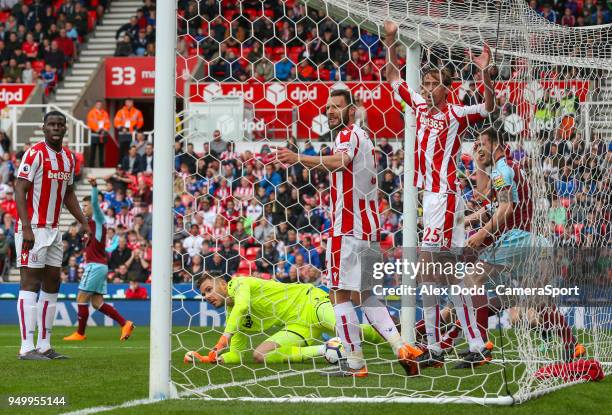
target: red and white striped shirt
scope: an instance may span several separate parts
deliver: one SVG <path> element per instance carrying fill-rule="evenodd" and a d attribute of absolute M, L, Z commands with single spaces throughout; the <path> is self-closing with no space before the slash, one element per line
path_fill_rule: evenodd
<path fill-rule="evenodd" d="M 462 136 L 469 125 L 482 121 L 488 114 L 484 104 L 465 106 L 446 104 L 435 114 L 428 110 L 425 99 L 413 90 L 405 82 L 398 81 L 390 83 L 393 89 L 415 112 L 417 137 L 415 141 L 415 168 L 414 185 L 418 188 L 436 193 L 457 192 L 459 188 L 459 182 L 457 178 L 457 168 Z"/>
<path fill-rule="evenodd" d="M 54 151 L 43 141 L 31 147 L 24 156 L 20 165 L 17 177 L 31 182 L 32 186 L 25 197 L 28 207 L 28 214 L 32 227 L 46 227 L 57 228 L 64 197 L 68 186 L 73 184 L 74 177 L 75 159 L 71 152 L 63 148 L 60 152 Z M 16 226 L 21 230 L 21 219 Z"/>
<path fill-rule="evenodd" d="M 346 169 L 331 173 L 331 194 L 332 236 L 349 235 L 362 240 L 380 241 L 380 223 L 377 196 L 378 189 L 377 182 L 377 172 L 373 144 L 364 130 L 355 124 L 339 132 L 334 142 L 333 153 L 343 153 L 348 154 L 351 161 Z"/>

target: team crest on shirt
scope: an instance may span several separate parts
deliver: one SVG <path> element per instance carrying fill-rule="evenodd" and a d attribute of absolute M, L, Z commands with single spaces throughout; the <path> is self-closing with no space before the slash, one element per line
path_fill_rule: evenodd
<path fill-rule="evenodd" d="M 493 182 L 493 183 L 496 188 L 504 187 L 506 184 L 504 179 L 503 176 L 500 175 L 496 177 L 495 178 Z"/>

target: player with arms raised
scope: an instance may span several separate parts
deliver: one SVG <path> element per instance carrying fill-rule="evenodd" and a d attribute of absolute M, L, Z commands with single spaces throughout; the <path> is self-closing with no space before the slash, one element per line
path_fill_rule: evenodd
<path fill-rule="evenodd" d="M 85 332 L 89 314 L 89 302 L 100 312 L 110 317 L 122 327 L 120 340 L 127 340 L 131 335 L 135 326 L 132 321 L 128 321 L 112 306 L 104 302 L 103 296 L 107 294 L 107 282 L 108 270 L 106 249 L 106 233 L 105 216 L 99 204 L 97 183 L 95 177 L 89 177 L 88 181 L 92 187 L 91 195 L 83 199 L 83 209 L 93 233 L 93 239 L 86 240 L 85 255 L 87 264 L 82 278 L 79 285 L 79 292 L 77 296 L 78 310 L 78 328 L 76 332 L 64 338 L 65 341 L 82 341 L 86 339 Z"/>
<path fill-rule="evenodd" d="M 19 218 L 15 238 L 17 265 L 20 269 L 20 288 L 17 306 L 20 327 L 21 343 L 19 358 L 23 360 L 36 360 L 65 359 L 66 357 L 51 348 L 50 339 L 55 316 L 57 298 L 61 282 L 60 275 L 63 252 L 62 235 L 58 227 L 62 203 L 81 225 L 86 234 L 91 234 L 88 222 L 80 208 L 74 189 L 75 158 L 70 151 L 62 147 L 62 142 L 66 132 L 66 117 L 58 111 L 52 111 L 45 114 L 42 128 L 45 139 L 29 149 L 23 157 L 17 176 L 15 188 L 17 208 Z M 34 334 L 38 325 L 38 340 L 35 348 L 34 341 Z"/>
<path fill-rule="evenodd" d="M 330 295 L 336 318 L 336 332 L 341 339 L 347 354 L 348 369 L 339 371 L 336 375 L 345 376 L 366 377 L 368 372 L 362 350 L 359 322 L 354 303 L 360 303 L 363 311 L 372 325 L 392 347 L 400 363 L 409 375 L 415 374 L 415 357 L 423 353 L 403 341 L 386 307 L 372 293 L 371 279 L 362 271 L 367 267 L 366 261 L 380 255 L 380 223 L 377 196 L 377 169 L 375 163 L 374 146 L 364 130 L 354 123 L 356 109 L 351 91 L 339 89 L 331 91 L 326 108 L 329 127 L 335 136 L 332 156 L 315 156 L 299 155 L 286 148 L 278 149 L 277 158 L 287 166 L 299 162 L 307 168 L 323 168 L 331 174 L 331 202 L 332 224 L 326 252 L 328 274 L 330 278 Z"/>
<path fill-rule="evenodd" d="M 458 254 L 465 245 L 465 231 L 463 223 L 464 208 L 457 176 L 457 162 L 461 145 L 461 138 L 469 125 L 483 121 L 494 108 L 494 90 L 488 69 L 491 52 L 485 43 L 481 56 L 471 58 L 473 62 L 481 71 L 484 87 L 484 103 L 470 106 L 460 106 L 449 103 L 447 99 L 452 82 L 451 74 L 445 69 L 429 69 L 424 74 L 420 95 L 401 80 L 397 66 L 396 41 L 397 25 L 389 20 L 384 23 L 386 33 L 385 42 L 388 49 L 386 71 L 387 80 L 395 91 L 415 113 L 416 125 L 414 185 L 423 191 L 423 236 L 421 246 L 420 260 L 425 261 L 453 260 L 453 256 L 447 256 L 441 252 Z M 444 360 L 440 344 L 439 309 L 438 296 L 429 292 L 423 294 L 423 308 L 428 351 L 419 357 L 420 367 L 440 366 Z M 477 353 L 488 353 L 476 327 L 475 314 L 468 296 L 450 295 L 460 320 L 471 351 Z M 445 276 L 423 274 L 418 277 L 422 286 L 444 285 L 460 281 L 447 281 Z"/>

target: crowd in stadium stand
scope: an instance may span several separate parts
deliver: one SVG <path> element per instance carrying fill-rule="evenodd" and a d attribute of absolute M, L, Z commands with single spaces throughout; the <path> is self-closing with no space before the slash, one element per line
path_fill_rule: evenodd
<path fill-rule="evenodd" d="M 3 83 L 42 83 L 47 94 L 53 91 L 58 82 L 62 80 L 66 69 L 70 67 L 77 56 L 88 34 L 94 29 L 97 22 L 101 19 L 108 4 L 108 0 L 77 1 L 73 0 L 37 0 L 25 1 L 3 0 L 0 4 L 0 78 Z"/>
<path fill-rule="evenodd" d="M 329 181 L 326 173 L 309 171 L 298 165 L 288 169 L 273 160 L 270 148 L 264 145 L 256 152 L 236 152 L 234 146 L 217 132 L 201 153 L 195 153 L 193 145 L 177 140 L 175 144 L 175 204 L 174 282 L 192 282 L 205 272 L 229 276 L 237 274 L 257 275 L 282 281 L 319 282 L 324 267 L 325 231 L 329 226 Z M 207 76 L 213 80 L 244 81 L 253 77 L 259 80 L 324 80 L 344 79 L 379 80 L 385 56 L 379 39 L 352 26 L 342 26 L 340 32 L 336 22 L 314 11 L 308 12 L 297 2 L 265 1 L 264 18 L 257 18 L 262 2 L 245 0 L 240 10 L 231 2 L 223 1 L 223 18 L 219 17 L 219 3 L 213 0 L 197 2 L 179 0 L 179 28 L 181 53 L 188 55 L 200 54 L 211 62 Z M 609 171 L 612 166 L 612 147 L 600 137 L 583 137 L 579 131 L 558 129 L 542 137 L 541 153 L 547 197 L 537 201 L 547 209 L 550 235 L 558 246 L 606 246 L 610 242 L 611 195 Z M 109 282 L 146 282 L 150 280 L 151 257 L 153 144 L 132 123 L 129 135 L 134 141 L 124 141 L 120 166 L 100 186 L 100 199 L 108 225 Z M 402 254 L 394 247 L 401 246 L 403 199 L 402 179 L 404 151 L 381 138 L 377 141 L 379 174 L 379 198 L 383 232 L 383 247 L 391 256 Z M 4 133 L 0 138 L 1 151 L 0 174 L 0 260 L 9 265 L 14 254 L 14 225 L 16 209 L 12 191 L 15 171 L 23 153 L 9 154 L 10 139 Z M 155 16 L 153 2 L 145 1 L 142 9 L 117 32 L 117 56 L 153 55 Z M 611 19 L 607 3 L 571 0 L 551 2 L 552 8 L 544 2 L 530 2 L 533 8 L 547 18 L 566 25 L 588 25 Z M 63 237 L 65 249 L 62 278 L 67 282 L 78 282 L 83 272 L 83 240 L 78 226 L 71 226 Z M 469 204 L 473 195 L 471 177 L 476 167 L 468 154 L 462 157 L 462 191 Z M 42 35 L 34 23 L 33 38 L 41 45 L 52 47 L 45 35 L 52 26 L 69 25 L 70 19 L 60 8 Z M 289 147 L 307 154 L 328 154 L 330 150 L 324 145 L 318 150 L 311 144 L 290 140 Z M 529 150 L 519 146 L 510 152 L 510 157 L 528 167 Z M 460 56 L 455 75 L 468 80 L 472 69 Z M 502 118 L 512 111 L 501 97 L 495 117 Z M 517 75 L 507 68 L 500 68 L 499 78 L 507 79 Z M 463 102 L 479 101 L 478 93 L 469 90 Z M 94 11 L 101 17 L 106 2 L 100 1 Z M 110 132 L 110 120 L 103 122 L 105 134 Z M 60 7 L 76 6 L 77 2 L 66 1 Z M 13 7 L 16 2 L 0 1 L 3 6 Z M 543 100 L 542 109 L 557 104 Z"/>

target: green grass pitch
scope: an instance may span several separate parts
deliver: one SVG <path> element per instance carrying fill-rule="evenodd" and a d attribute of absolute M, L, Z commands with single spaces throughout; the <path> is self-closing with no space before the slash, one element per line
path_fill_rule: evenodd
<path fill-rule="evenodd" d="M 2 373 L 0 384 L 0 414 L 55 414 L 99 406 L 115 406 L 127 401 L 146 398 L 148 387 L 148 328 L 138 326 L 133 337 L 126 342 L 119 342 L 119 328 L 88 327 L 88 340 L 82 343 L 63 342 L 61 338 L 71 332 L 72 328 L 59 327 L 54 330 L 54 346 L 58 351 L 68 354 L 71 359 L 65 361 L 31 362 L 18 361 L 16 356 L 18 349 L 18 327 L 0 326 L 0 365 Z M 602 382 L 576 385 L 514 407 L 486 407 L 474 405 L 390 404 L 283 404 L 207 401 L 199 399 L 183 399 L 113 410 L 105 413 L 114 414 L 179 414 L 183 413 L 270 414 L 327 414 L 331 413 L 370 414 L 377 412 L 388 414 L 412 413 L 423 414 L 537 414 L 610 413 L 612 406 L 610 395 L 612 382 L 608 379 Z M 379 385 L 387 390 L 400 389 L 405 385 L 412 389 L 442 389 L 449 388 L 472 391 L 471 394 L 493 393 L 500 388 L 498 367 L 479 368 L 469 381 L 460 381 L 458 376 L 439 377 L 435 369 L 424 374 L 433 376 L 407 380 L 391 373 L 400 373 L 398 365 L 372 364 L 370 378 L 357 380 L 359 388 L 352 388 L 353 379 L 330 379 L 321 376 L 314 370 L 326 367 L 322 362 L 316 366 L 312 363 L 293 365 L 294 369 L 313 370 L 302 376 L 289 376 L 275 381 L 261 382 L 266 386 L 244 386 L 208 391 L 211 396 L 238 395 L 270 396 L 271 389 L 277 395 L 284 393 L 318 393 L 322 395 L 363 395 L 366 385 L 372 390 Z M 197 386 L 206 385 L 208 375 L 215 383 L 240 382 L 253 376 L 264 377 L 287 369 L 287 365 L 276 365 L 268 369 L 259 364 L 228 369 L 220 367 L 192 368 L 187 377 Z M 70 406 L 60 408 L 24 408 L 6 407 L 6 397 L 22 395 L 66 395 Z M 201 336 L 194 332 L 186 332 L 179 337 L 185 348 L 213 344 L 216 336 Z M 178 351 L 178 343 L 174 341 L 177 352 L 173 354 L 173 365 L 188 369 L 182 362 L 183 351 Z M 178 383 L 185 383 L 188 378 L 173 370 L 173 379 Z"/>

